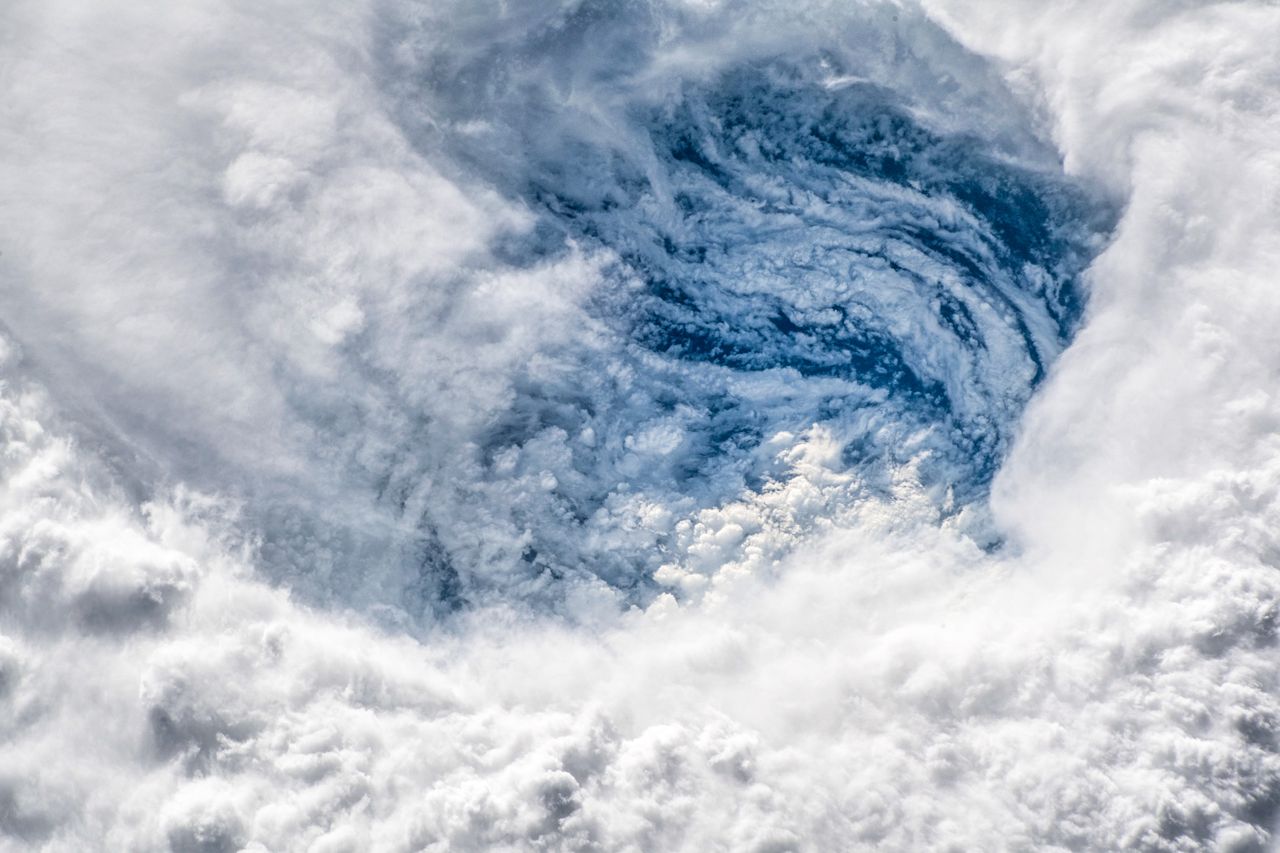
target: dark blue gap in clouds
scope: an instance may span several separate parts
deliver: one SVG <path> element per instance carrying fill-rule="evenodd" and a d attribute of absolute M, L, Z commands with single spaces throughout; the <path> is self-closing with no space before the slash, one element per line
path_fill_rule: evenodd
<path fill-rule="evenodd" d="M 568 576 L 595 576 L 643 601 L 654 592 L 653 571 L 684 556 L 670 528 L 610 537 L 603 519 L 619 503 L 641 496 L 681 517 L 780 487 L 793 473 L 778 461 L 776 436 L 821 427 L 840 443 L 839 468 L 857 474 L 856 498 L 888 494 L 894 474 L 910 462 L 943 517 L 984 500 L 1022 409 L 1082 320 L 1087 295 L 1079 278 L 1112 229 L 1118 213 L 1052 168 L 1017 161 L 976 135 L 942 132 L 915 114 L 903 94 L 843 75 L 829 55 L 747 62 L 653 97 L 630 90 L 626 69 L 648 61 L 642 49 L 609 74 L 584 72 L 591 90 L 574 94 L 546 68 L 568 62 L 615 19 L 598 4 L 587 4 L 540 35 L 423 72 L 437 111 L 429 138 L 466 171 L 527 206 L 539 220 L 530 234 L 511 237 L 496 249 L 504 263 L 521 268 L 566 254 L 571 244 L 614 257 L 586 306 L 596 333 L 591 342 L 557 351 L 558 371 L 526 371 L 515 377 L 513 401 L 477 441 L 485 477 L 498 482 L 517 460 L 553 444 L 561 451 L 553 489 L 535 498 L 511 495 L 510 517 L 528 540 L 507 558 L 526 589 L 544 589 Z M 468 569 L 438 555 L 432 564 L 452 566 L 437 591 L 462 606 L 469 599 Z M 634 449 L 659 424 L 671 426 L 671 446 L 648 456 Z M 599 96 L 608 121 L 572 102 Z M 598 50 L 584 63 L 607 67 Z M 473 129 L 451 135 L 450 122 Z"/>

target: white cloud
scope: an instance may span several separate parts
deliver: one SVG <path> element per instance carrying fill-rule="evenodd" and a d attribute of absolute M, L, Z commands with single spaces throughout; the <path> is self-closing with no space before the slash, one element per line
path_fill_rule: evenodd
<path fill-rule="evenodd" d="M 61 850 L 908 849 L 1264 849 L 1280 804 L 1280 659 L 1276 658 L 1280 492 L 1275 400 L 1276 329 L 1277 11 L 1262 4 L 1089 6 L 926 4 L 972 50 L 995 57 L 1038 104 L 1071 172 L 1127 199 L 1114 240 L 1092 268 L 1089 320 L 1032 403 L 997 481 L 993 515 L 1012 545 L 989 553 L 967 538 L 981 505 L 938 524 L 938 495 L 921 485 L 926 455 L 903 453 L 875 493 L 839 460 L 845 440 L 823 422 L 778 426 L 750 459 L 773 484 L 752 489 L 732 466 L 689 488 L 600 489 L 608 476 L 655 484 L 697 439 L 698 403 L 721 379 L 650 356 L 625 359 L 592 304 L 618 257 L 596 246 L 555 244 L 540 263 L 513 262 L 509 241 L 540 246 L 536 211 L 497 192 L 514 163 L 499 163 L 486 190 L 429 136 L 413 138 L 381 56 L 383 5 L 23 4 L 4 12 L 0 242 L 6 330 L 0 348 L 0 848 Z M 652 87 L 831 31 L 896 32 L 929 62 L 864 62 L 938 121 L 981 121 L 1001 99 L 990 68 L 902 10 L 847 16 L 815 3 L 774 19 L 706 5 L 661 17 L 669 49 L 646 66 Z M 507 17 L 442 5 L 411 7 L 443 27 L 440 74 L 468 65 L 464 54 L 563 23 L 567 8 L 512 4 Z M 619 39 L 535 72 L 584 115 L 608 116 L 609 69 L 639 24 L 622 19 Z M 835 393 L 868 394 L 850 382 L 765 373 L 733 376 L 725 386 L 760 412 L 798 411 Z M 609 556 L 657 547 L 659 581 L 682 595 L 620 612 Z M 478 606 L 437 622 L 430 576 L 444 551 L 475 575 Z M 536 544 L 586 556 L 579 585 L 511 574 Z M 621 400 L 615 424 L 521 410 L 523 399 Z M 1022 118 L 998 112 L 991 144 L 1026 154 Z M 465 127 L 476 146 L 505 145 L 500 118 Z M 603 491 L 586 521 L 563 523 L 570 500 Z M 527 431 L 522 441 L 478 449 L 495 427 Z M 665 387 L 689 392 L 656 412 Z M 923 82 L 940 64 L 953 82 Z"/>

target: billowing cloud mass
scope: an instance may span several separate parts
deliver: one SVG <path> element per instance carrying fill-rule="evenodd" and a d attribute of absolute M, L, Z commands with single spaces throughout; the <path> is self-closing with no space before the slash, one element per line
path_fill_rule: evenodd
<path fill-rule="evenodd" d="M 12 1 L 0 13 L 0 850 L 68 851 L 825 850 L 1266 850 L 1280 827 L 1280 246 L 1280 8 L 1266 2 L 770 3 L 747 0 Z"/>

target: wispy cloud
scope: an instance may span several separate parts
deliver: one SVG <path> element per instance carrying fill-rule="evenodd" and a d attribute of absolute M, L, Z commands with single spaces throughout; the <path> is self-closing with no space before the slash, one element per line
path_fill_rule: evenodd
<path fill-rule="evenodd" d="M 14 3 L 0 15 L 0 361 L 0 847 L 62 849 L 1262 849 L 1279 804 L 1277 600 L 1276 329 L 1277 11 L 1262 3 L 830 7 L 756 4 L 163 3 Z"/>

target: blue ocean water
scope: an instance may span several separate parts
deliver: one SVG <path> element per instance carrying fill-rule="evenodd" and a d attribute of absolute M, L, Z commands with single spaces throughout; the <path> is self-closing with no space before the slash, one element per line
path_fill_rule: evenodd
<path fill-rule="evenodd" d="M 1037 141 L 1030 157 L 975 124 L 924 109 L 916 96 L 860 75 L 838 54 L 764 55 L 646 83 L 662 30 L 649 6 L 582 3 L 517 37 L 504 35 L 463 56 L 436 45 L 417 56 L 415 85 L 398 90 L 404 124 L 434 152 L 445 150 L 459 170 L 528 209 L 536 224 L 499 242 L 496 252 L 510 268 L 533 267 L 576 252 L 605 258 L 601 279 L 585 300 L 581 335 L 512 377 L 510 404 L 492 418 L 474 445 L 480 476 L 469 492 L 521 546 L 485 550 L 486 571 L 544 590 L 567 576 L 596 578 L 646 599 L 657 567 L 686 558 L 676 527 L 699 512 L 783 488 L 793 474 L 785 452 L 818 431 L 841 448 L 834 468 L 849 481 L 830 502 L 887 498 L 905 470 L 931 496 L 940 520 L 984 501 L 1022 410 L 1080 324 L 1088 301 L 1082 273 L 1105 242 L 1117 210 L 1063 174 L 1049 147 Z M 447 531 L 425 548 L 425 574 L 446 599 L 466 602 L 476 547 L 450 547 Z M 973 535 L 992 548 L 999 534 L 985 529 Z M 549 488 L 512 486 L 535 479 Z M 423 528 L 439 531 L 426 510 Z"/>
<path fill-rule="evenodd" d="M 525 191 L 565 235 L 618 252 L 617 286 L 603 289 L 595 307 L 624 340 L 674 363 L 704 365 L 730 373 L 778 371 L 792 386 L 823 378 L 857 383 L 857 392 L 822 393 L 816 410 L 760 420 L 743 411 L 737 428 L 713 433 L 698 454 L 722 458 L 784 425 L 794 430 L 816 421 L 846 423 L 858 409 L 889 407 L 901 429 L 881 440 L 855 427 L 848 430 L 848 464 L 872 464 L 908 432 L 926 428 L 940 437 L 931 449 L 954 465 L 947 475 L 972 500 L 985 488 L 1006 444 L 1011 423 L 1081 320 L 1086 298 L 1079 274 L 1090 258 L 1099 219 L 1088 198 L 1063 178 L 1020 168 L 986 155 L 979 140 L 941 136 L 916 123 L 881 87 L 857 83 L 831 91 L 783 62 L 732 70 L 708 85 L 687 87 L 678 100 L 636 115 L 665 186 L 661 188 L 613 151 L 585 152 L 569 169 L 541 166 Z M 743 408 L 726 393 L 724 409 Z"/>

